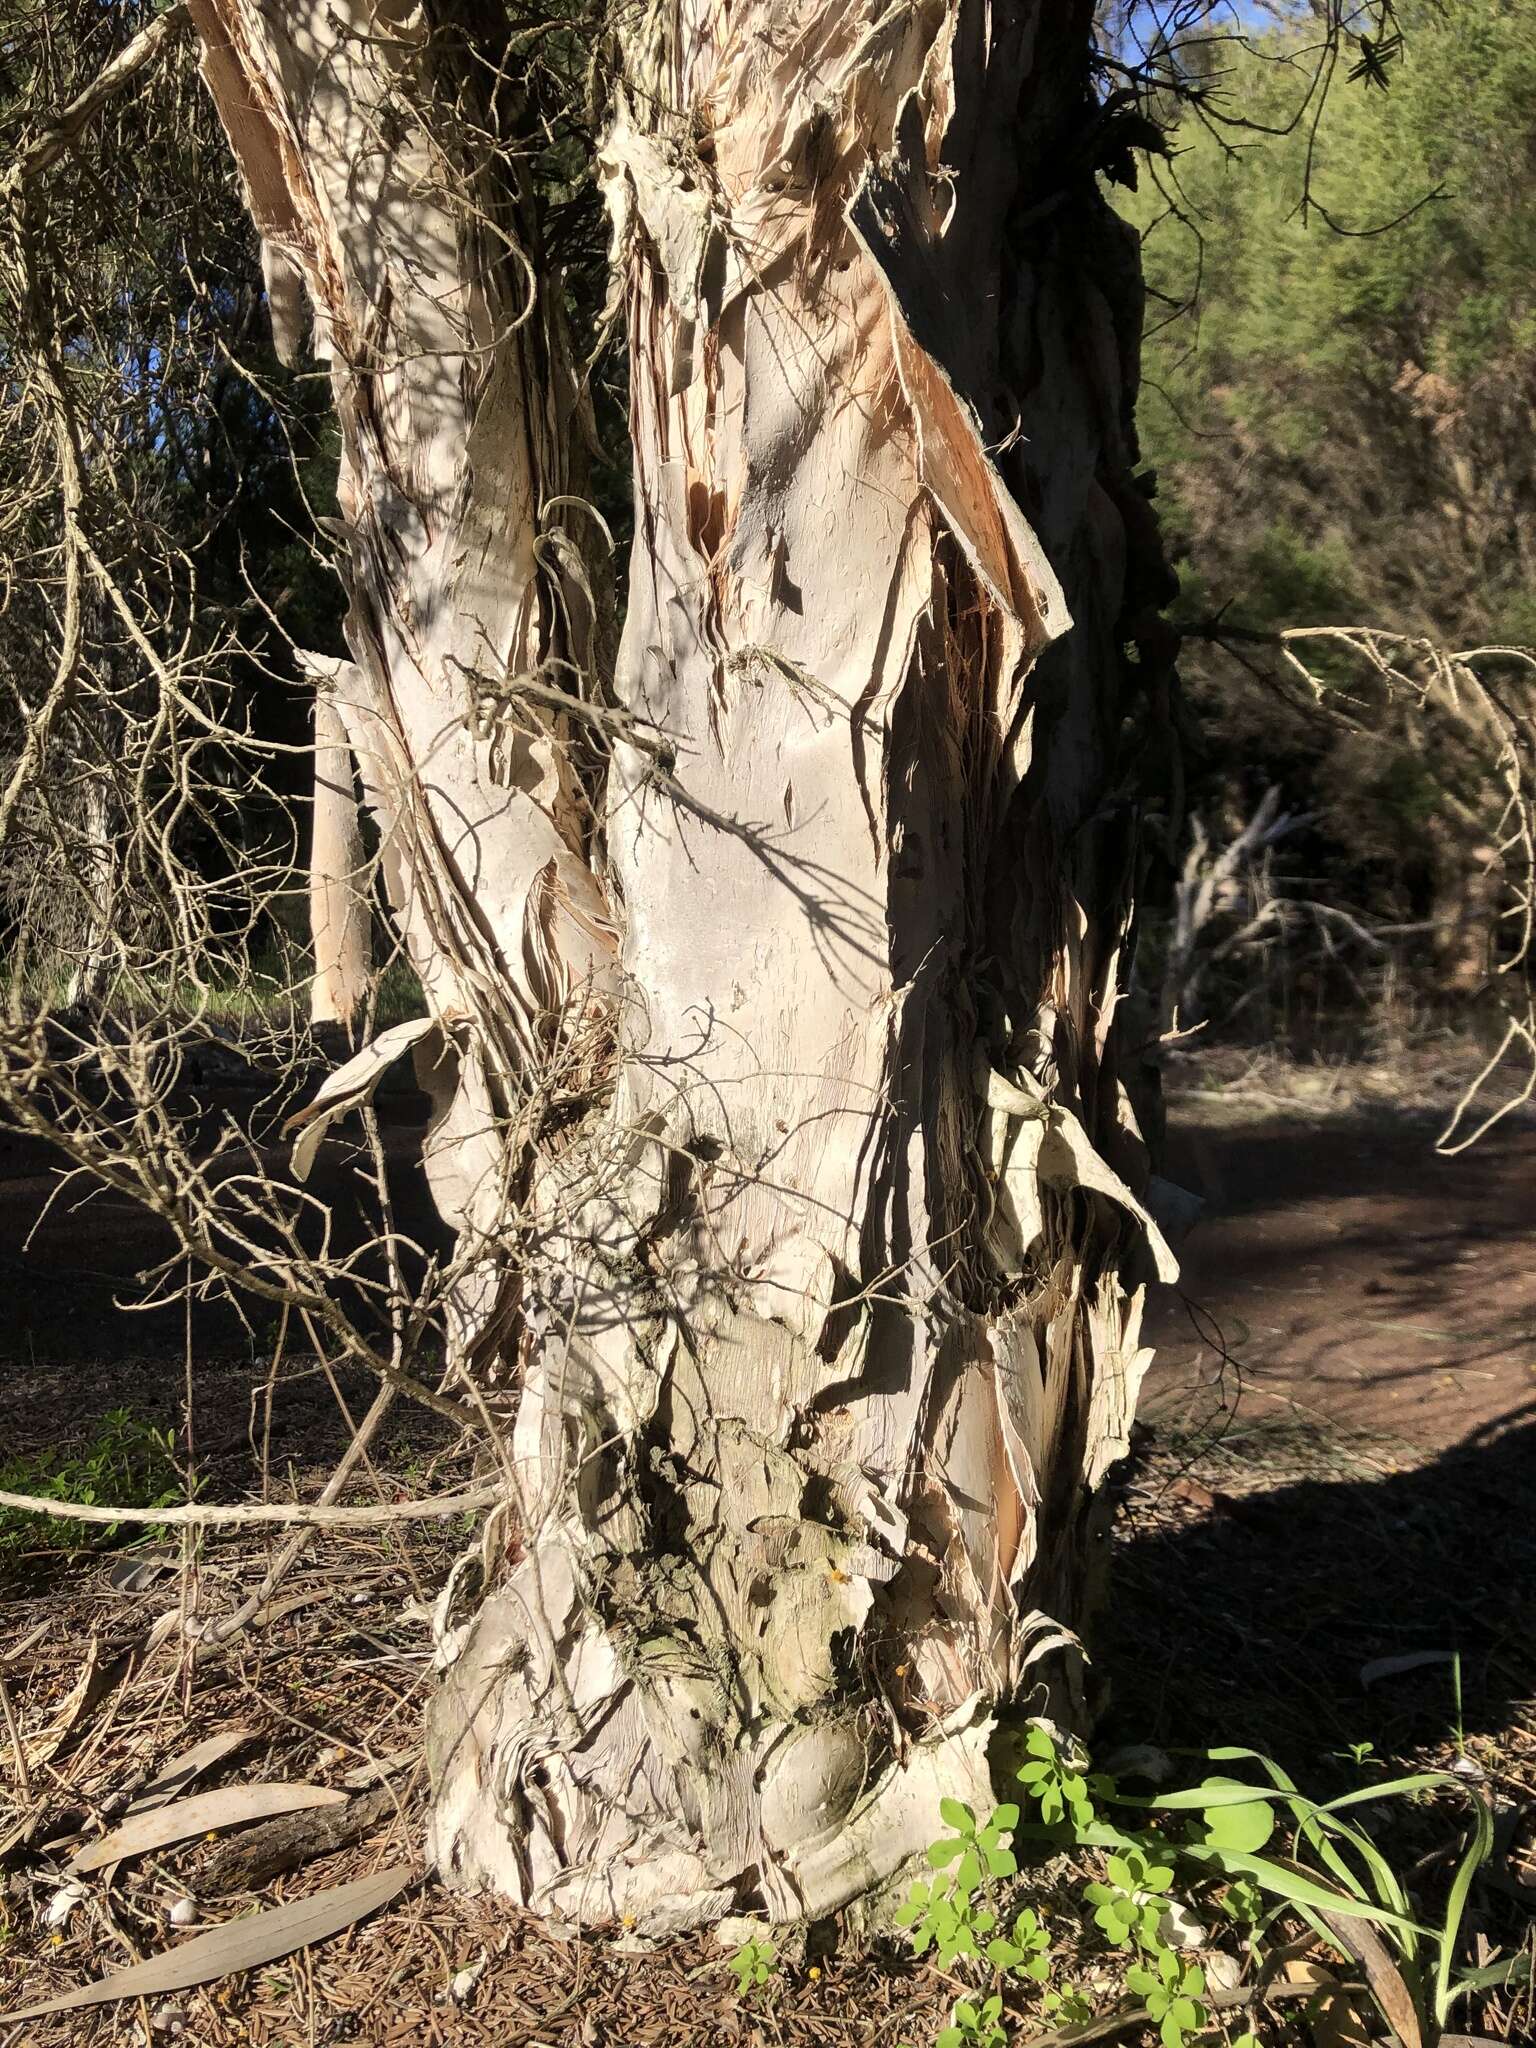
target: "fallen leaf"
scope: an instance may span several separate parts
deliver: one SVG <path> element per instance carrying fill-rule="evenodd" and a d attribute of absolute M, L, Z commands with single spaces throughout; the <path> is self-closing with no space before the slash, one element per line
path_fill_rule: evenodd
<path fill-rule="evenodd" d="M 63 1926 L 74 1910 L 86 1897 L 86 1887 L 77 1883 L 69 1883 L 54 1893 L 43 1917 L 45 1928 L 55 1930 Z"/>
<path fill-rule="evenodd" d="M 1384 2017 L 1404 2048 L 1424 2048 L 1418 2013 L 1408 1988 L 1388 1948 L 1368 1922 L 1323 1911 L 1318 1913 L 1336 1941 L 1364 1967 L 1370 1988 Z"/>
<path fill-rule="evenodd" d="M 1292 1960 L 1285 1965 L 1283 1977 L 1287 1983 L 1314 1987 L 1314 1994 L 1308 2002 L 1307 2013 L 1315 2048 L 1369 2048 L 1371 2013 L 1362 1994 L 1351 1994 L 1328 1968 L 1310 1961 Z"/>
<path fill-rule="evenodd" d="M 132 1797 L 125 1811 L 128 1816 L 167 1804 L 215 1764 L 253 1738 L 254 1731 L 244 1727 L 237 1727 L 214 1734 L 168 1762 Z"/>
<path fill-rule="evenodd" d="M 198 1794 L 141 1812 L 79 1851 L 67 1867 L 75 1873 L 85 1873 L 124 1858 L 227 1827 L 304 1809 L 345 1803 L 346 1795 L 338 1790 L 303 1784 L 269 1784 L 225 1787 Z"/>
<path fill-rule="evenodd" d="M 413 1879 L 411 1866 L 395 1866 L 372 1876 L 221 1925 L 144 1962 L 113 1972 L 76 1990 L 0 2016 L 0 2026 L 131 1997 L 145 1998 L 208 1983 L 282 1958 L 343 1930 L 396 1897 Z"/>
<path fill-rule="evenodd" d="M 382 1783 L 418 1761 L 421 1752 L 412 1748 L 388 1752 L 376 1759 L 358 1766 L 347 1772 L 341 1779 L 342 1785 L 354 1790 L 363 1789 L 378 1783 Z"/>
<path fill-rule="evenodd" d="M 99 1699 L 107 1681 L 100 1662 L 100 1638 L 92 1634 L 87 1647 L 84 1664 L 76 1681 L 50 1728 L 40 1736 L 25 1744 L 28 1766 L 41 1766 L 57 1756 L 88 1709 Z"/>
<path fill-rule="evenodd" d="M 1183 1501 L 1206 1510 L 1215 1509 L 1219 1496 L 1206 1485 L 1188 1475 L 1179 1475 L 1166 1488 L 1168 1498 Z"/>
<path fill-rule="evenodd" d="M 107 1583 L 112 1591 L 123 1595 L 137 1594 L 149 1589 L 160 1576 L 176 1568 L 177 1559 L 166 1554 L 152 1551 L 118 1557 L 112 1562 L 107 1571 Z"/>

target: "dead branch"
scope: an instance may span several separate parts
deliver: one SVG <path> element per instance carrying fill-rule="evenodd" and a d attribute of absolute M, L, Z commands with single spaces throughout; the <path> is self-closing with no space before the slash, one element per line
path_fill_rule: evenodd
<path fill-rule="evenodd" d="M 468 1487 L 452 1494 L 434 1498 L 351 1506 L 262 1503 L 236 1506 L 187 1504 L 148 1509 L 91 1505 L 0 1490 L 0 1506 L 55 1519 L 105 1526 L 127 1525 L 202 1528 L 278 1525 L 324 1528 L 364 1528 L 403 1522 L 446 1518 L 492 1506 L 505 1496 L 505 1482 L 498 1480 Z"/>

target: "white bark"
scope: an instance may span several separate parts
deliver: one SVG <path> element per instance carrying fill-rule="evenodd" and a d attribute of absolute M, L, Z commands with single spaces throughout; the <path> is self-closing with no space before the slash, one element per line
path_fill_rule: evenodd
<path fill-rule="evenodd" d="M 80 895 L 82 912 L 79 947 L 67 986 L 66 1004 L 100 1003 L 108 992 L 115 960 L 114 919 L 118 856 L 114 826 L 112 794 L 104 768 L 92 761 L 82 784 L 78 870 L 74 880 Z"/>
<path fill-rule="evenodd" d="M 606 164 L 629 315 L 638 519 L 619 693 L 670 745 L 618 749 L 606 837 L 625 923 L 620 1075 L 607 1118 L 535 1183 L 549 1228 L 529 1279 L 544 1303 L 515 1438 L 527 1555 L 469 1625 L 448 1630 L 449 1677 L 433 1712 L 439 1867 L 573 1921 L 667 1931 L 744 1907 L 818 1916 L 877 1886 L 930 1837 L 942 1791 L 985 1803 L 986 1751 L 998 1710 L 1038 1679 L 1071 1711 L 1072 1634 L 1098 1542 L 1090 1504 L 1125 1439 L 1142 1369 L 1142 1280 L 1172 1259 L 1123 1176 L 1142 1167 L 1112 1048 L 1132 872 L 1130 811 L 1112 798 L 1128 682 L 1119 651 L 1167 591 L 1125 440 L 1135 343 L 1135 260 L 1070 151 L 1085 109 L 1086 10 L 945 0 L 898 8 L 685 2 L 639 33 Z"/>
<path fill-rule="evenodd" d="M 486 133 L 490 108 L 427 125 L 414 99 L 461 112 L 478 75 L 404 8 L 191 0 L 213 89 L 239 156 L 289 347 L 300 279 L 336 380 L 352 607 L 335 697 L 379 828 L 389 891 L 435 1017 L 429 1173 L 467 1252 L 448 1337 L 466 1373 L 522 1372 L 513 1442 L 521 1560 L 505 1574 L 508 1516 L 493 1517 L 482 1548 L 491 1594 L 466 1620 L 446 1589 L 433 1743 L 438 1867 L 572 1921 L 667 1930 L 743 1907 L 819 1915 L 881 1884 L 930 1837 L 943 1792 L 982 1802 L 996 1715 L 1029 1686 L 1068 1713 L 1080 1682 L 1073 1636 L 1097 1544 L 1095 1490 L 1125 1442 L 1141 1370 L 1142 1281 L 1172 1261 L 1132 1187 L 1142 1155 L 1116 1069 L 1114 1024 L 1134 870 L 1130 685 L 1159 686 L 1155 609 L 1167 590 L 1127 441 L 1138 317 L 1134 242 L 1111 221 L 1083 158 L 1089 7 L 689 0 L 640 23 L 606 162 L 630 332 L 638 523 L 619 687 L 634 744 L 618 749 L 601 833 L 578 806 L 561 715 L 526 709 L 528 678 L 548 704 L 569 676 L 571 591 L 541 536 L 564 490 L 573 410 L 551 313 L 505 250 L 528 226 L 510 162 L 449 163 L 434 135 Z M 561 1120 L 535 1094 L 558 1060 Z M 625 912 L 618 976 L 609 901 Z"/>
<path fill-rule="evenodd" d="M 549 1046 L 552 1017 L 579 1024 L 613 953 L 609 915 L 584 853 L 588 827 L 574 798 L 560 718 L 526 707 L 520 684 L 568 674 L 583 661 L 580 581 L 565 574 L 575 547 L 562 536 L 576 405 L 549 301 L 532 295 L 536 269 L 520 242 L 528 223 L 513 169 L 485 147 L 498 117 L 483 103 L 493 76 L 449 37 L 431 38 L 421 9 L 294 0 L 189 0 L 207 81 L 232 142 L 255 223 L 263 236 L 280 345 L 293 352 L 300 280 L 312 312 L 316 353 L 330 361 L 343 447 L 338 496 L 347 532 L 350 648 L 335 697 L 380 833 L 394 911 L 442 1038 L 425 1076 L 436 1103 L 427 1161 L 436 1199 L 465 1248 L 449 1309 L 454 1357 L 490 1369 L 503 1349 L 517 1299 L 499 1233 L 521 1149 L 505 1135 Z M 443 135 L 471 138 L 453 158 Z"/>
<path fill-rule="evenodd" d="M 367 995 L 371 965 L 369 886 L 355 790 L 353 762 L 341 713 L 327 688 L 316 688 L 314 715 L 315 727 L 310 866 L 310 924 L 315 966 L 309 1006 L 313 1024 L 339 1024 L 350 1034 Z"/>

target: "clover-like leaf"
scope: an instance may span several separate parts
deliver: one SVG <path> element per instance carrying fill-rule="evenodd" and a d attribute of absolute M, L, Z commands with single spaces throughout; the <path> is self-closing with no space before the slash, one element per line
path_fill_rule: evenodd
<path fill-rule="evenodd" d="M 1276 1823 L 1273 1807 L 1267 1799 L 1257 1797 L 1251 1801 L 1217 1804 L 1203 1810 L 1200 1817 L 1203 1843 L 1207 1846 L 1234 1854 L 1252 1855 L 1264 1848 L 1273 1833 Z M 1202 1789 L 1229 1791 L 1240 1786 L 1241 1781 L 1223 1777 L 1213 1777 L 1204 1781 Z"/>

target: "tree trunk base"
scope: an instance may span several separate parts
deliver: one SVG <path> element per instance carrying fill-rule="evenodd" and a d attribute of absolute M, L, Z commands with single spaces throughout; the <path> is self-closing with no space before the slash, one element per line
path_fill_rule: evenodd
<path fill-rule="evenodd" d="M 580 1567 L 568 1548 L 551 1544 L 525 1560 L 469 1624 L 431 1709 L 429 1751 L 434 1793 L 429 1853 L 442 1880 L 455 1888 L 493 1892 L 566 1925 L 672 1936 L 740 1912 L 762 1913 L 774 1923 L 819 1919 L 884 1889 L 940 1833 L 939 1801 L 952 1796 L 984 1810 L 993 1804 L 988 1753 L 996 1722 L 979 1697 L 920 1742 L 905 1740 L 868 1703 L 794 1724 L 767 1719 L 727 1734 L 718 1684 L 710 1675 L 680 1668 L 674 1645 L 625 1642 L 602 1622 L 582 1590 Z"/>

